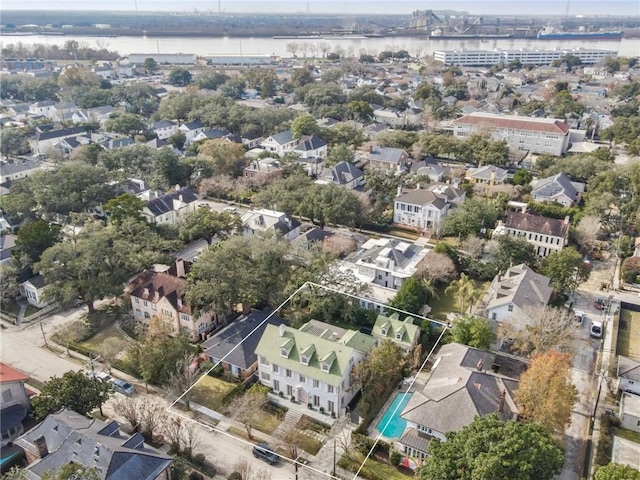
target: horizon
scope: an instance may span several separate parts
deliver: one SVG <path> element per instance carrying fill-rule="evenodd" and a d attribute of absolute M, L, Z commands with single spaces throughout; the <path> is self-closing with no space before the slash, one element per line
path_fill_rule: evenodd
<path fill-rule="evenodd" d="M 279 0 L 267 2 L 252 0 L 190 0 L 180 3 L 182 8 L 176 9 L 176 2 L 172 0 L 113 0 L 109 3 L 87 0 L 79 10 L 77 1 L 59 0 L 53 10 L 49 1 L 39 0 L 3 0 L 2 11 L 66 11 L 86 12 L 105 11 L 157 13 L 217 13 L 274 14 L 278 13 L 341 14 L 362 14 L 364 5 L 370 14 L 388 14 L 407 15 L 416 10 L 455 11 L 472 15 L 506 15 L 565 16 L 573 17 L 582 16 L 640 16 L 640 3 L 636 0 L 623 0 L 603 1 L 589 0 L 557 1 L 545 0 L 533 3 L 527 0 L 474 1 L 470 0 L 429 1 L 402 0 L 391 2 L 384 0 Z"/>

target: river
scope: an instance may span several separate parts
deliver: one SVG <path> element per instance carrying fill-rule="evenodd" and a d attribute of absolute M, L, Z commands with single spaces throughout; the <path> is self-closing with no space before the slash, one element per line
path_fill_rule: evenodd
<path fill-rule="evenodd" d="M 249 55 L 270 54 L 288 58 L 292 55 L 287 50 L 287 44 L 293 42 L 300 44 L 304 42 L 319 50 L 318 46 L 322 42 L 328 43 L 333 51 L 340 49 L 349 56 L 358 56 L 362 53 L 375 54 L 384 50 L 406 50 L 412 55 L 432 55 L 435 50 L 465 49 L 469 50 L 506 49 L 550 49 L 593 48 L 615 50 L 622 56 L 640 56 L 640 41 L 636 38 L 623 39 L 619 41 L 542 41 L 535 39 L 508 39 L 482 40 L 476 39 L 454 40 L 443 39 L 433 40 L 423 37 L 344 38 L 302 39 L 280 39 L 251 37 L 247 38 L 227 37 L 152 37 L 124 36 L 112 37 L 60 35 L 1 35 L 0 46 L 20 42 L 26 45 L 37 43 L 62 46 L 67 40 L 73 39 L 93 47 L 98 46 L 117 51 L 122 55 L 133 53 L 190 53 L 200 55 L 239 54 Z"/>

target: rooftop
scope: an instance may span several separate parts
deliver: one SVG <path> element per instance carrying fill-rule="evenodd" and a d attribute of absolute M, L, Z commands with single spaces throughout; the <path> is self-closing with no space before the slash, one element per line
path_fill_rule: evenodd
<path fill-rule="evenodd" d="M 563 220 L 525 213 L 509 211 L 503 224 L 505 227 L 530 232 L 558 237 L 565 238 L 569 230 L 569 224 L 568 220 Z"/>
<path fill-rule="evenodd" d="M 569 133 L 570 127 L 566 122 L 557 119 L 537 118 L 486 113 L 480 112 L 473 112 L 453 121 L 454 124 L 491 127 L 495 128 L 524 130 L 565 135 Z"/>

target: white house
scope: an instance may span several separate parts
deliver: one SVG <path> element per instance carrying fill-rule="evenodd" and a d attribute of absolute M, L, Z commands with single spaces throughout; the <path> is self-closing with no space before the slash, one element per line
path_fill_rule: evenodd
<path fill-rule="evenodd" d="M 318 176 L 317 183 L 332 183 L 350 190 L 363 186 L 365 182 L 364 172 L 351 163 L 349 162 L 343 161 L 338 163 L 331 168 L 325 168 Z"/>
<path fill-rule="evenodd" d="M 29 105 L 29 114 L 33 116 L 43 116 L 52 119 L 57 115 L 57 105 L 55 102 L 47 100 L 48 101 L 40 101 Z"/>
<path fill-rule="evenodd" d="M 28 376 L 3 363 L 0 363 L 0 393 L 2 401 L 0 410 L 1 414 L 2 422 L 0 422 L 1 438 L 1 446 L 4 447 L 22 434 L 24 430 L 22 422 L 27 416 L 30 409 L 29 396 L 34 394 L 25 389 L 25 381 L 29 379 Z"/>
<path fill-rule="evenodd" d="M 292 130 L 288 130 L 272 135 L 263 140 L 260 146 L 267 151 L 274 153 L 276 153 L 281 156 L 295 148 L 299 141 L 293 138 Z"/>
<path fill-rule="evenodd" d="M 206 334 L 220 323 L 220 319 L 209 311 L 196 315 L 184 296 L 187 282 L 186 278 L 192 263 L 179 259 L 167 271 L 145 271 L 130 283 L 126 289 L 129 293 L 134 319 L 136 323 L 144 328 L 148 327 L 153 318 L 158 318 L 167 326 L 170 333 L 175 335 L 182 329 L 186 329 L 193 341 L 203 340 Z"/>
<path fill-rule="evenodd" d="M 39 132 L 29 137 L 28 142 L 33 153 L 39 155 L 45 155 L 50 153 L 53 149 L 55 145 L 63 139 L 77 136 L 85 133 L 85 129 L 81 127 L 72 127 L 64 129 Z"/>
<path fill-rule="evenodd" d="M 546 306 L 551 298 L 554 289 L 549 286 L 550 278 L 536 273 L 524 263 L 510 268 L 503 274 L 498 274 L 493 280 L 483 299 L 483 303 L 487 318 L 498 323 L 506 322 L 518 328 L 523 328 L 530 324 L 531 319 L 526 311 L 530 308 Z"/>
<path fill-rule="evenodd" d="M 398 195 L 394 201 L 394 223 L 418 229 L 438 230 L 442 221 L 447 215 L 450 209 L 456 204 L 464 200 L 465 192 L 450 185 L 442 184 L 435 184 L 426 189 L 417 189 Z"/>
<path fill-rule="evenodd" d="M 640 433 L 640 396 L 626 392 L 623 392 L 620 399 L 619 415 L 621 428 L 634 431 Z"/>
<path fill-rule="evenodd" d="M 185 145 L 190 146 L 193 142 L 195 138 L 199 133 L 203 132 L 207 129 L 201 122 L 196 120 L 197 121 L 187 122 L 183 124 L 177 129 L 185 134 L 186 140 Z"/>
<path fill-rule="evenodd" d="M 29 304 L 37 308 L 43 308 L 52 302 L 43 300 L 44 290 L 46 285 L 43 275 L 38 274 L 19 284 L 19 289 L 22 296 L 26 298 Z"/>
<path fill-rule="evenodd" d="M 552 202 L 559 203 L 566 207 L 571 207 L 579 204 L 586 185 L 580 182 L 572 182 L 570 178 L 563 173 L 562 173 L 536 181 L 533 185 L 531 194 L 535 202 Z"/>
<path fill-rule="evenodd" d="M 28 159 L 24 159 L 11 159 L 4 161 L 0 161 L 0 184 L 13 181 L 21 178 L 25 178 L 33 174 L 41 169 L 41 165 L 36 161 Z"/>
<path fill-rule="evenodd" d="M 144 207 L 141 213 L 152 223 L 175 225 L 181 222 L 187 214 L 194 212 L 197 208 L 197 202 L 198 198 L 195 192 L 190 188 L 183 188 L 165 194 L 159 197 L 149 200 Z"/>
<path fill-rule="evenodd" d="M 519 237 L 523 238 L 534 246 L 537 255 L 545 257 L 554 252 L 562 250 L 567 244 L 570 224 L 568 216 L 563 220 L 525 213 L 508 211 L 505 221 L 499 223 L 494 231 L 494 235 L 508 234 L 515 237 Z"/>
<path fill-rule="evenodd" d="M 557 119 L 537 118 L 509 115 L 474 112 L 453 121 L 454 137 L 463 140 L 474 134 L 489 132 L 494 140 L 505 140 L 510 147 L 520 151 L 541 154 L 546 153 L 558 156 L 565 154 L 569 146 L 569 136 L 570 126 L 565 122 Z"/>
<path fill-rule="evenodd" d="M 420 330 L 419 326 L 415 325 L 412 317 L 408 316 L 401 320 L 397 312 L 387 316 L 379 314 L 373 327 L 371 335 L 375 337 L 379 343 L 385 340 L 389 340 L 399 346 L 406 354 L 410 354 L 417 344 L 420 337 Z"/>
<path fill-rule="evenodd" d="M 259 379 L 262 384 L 273 389 L 276 394 L 280 392 L 287 398 L 292 398 L 304 405 L 310 404 L 314 408 L 340 416 L 344 414 L 347 406 L 359 390 L 352 382 L 351 373 L 354 367 L 359 364 L 376 344 L 376 340 L 372 337 L 355 330 L 346 330 L 335 326 L 312 320 L 297 330 L 283 324 L 267 326 L 255 351 L 258 357 L 258 367 Z"/>
<path fill-rule="evenodd" d="M 618 390 L 622 392 L 628 392 L 636 395 L 640 395 L 640 362 L 624 356 L 620 355 L 618 357 L 617 375 L 618 377 Z"/>
<path fill-rule="evenodd" d="M 168 120 L 159 120 L 161 121 L 154 122 L 151 126 L 151 130 L 156 134 L 159 139 L 167 139 L 172 135 L 178 130 L 178 126 L 175 122 Z"/>
<path fill-rule="evenodd" d="M 267 232 L 275 232 L 282 235 L 285 240 L 292 240 L 296 238 L 300 235 L 300 222 L 285 213 L 266 209 L 256 209 L 245 212 L 241 217 L 241 221 L 244 227 L 243 232 L 245 236 L 249 236 Z"/>
<path fill-rule="evenodd" d="M 327 155 L 327 144 L 320 138 L 316 134 L 311 135 L 305 135 L 300 138 L 299 143 L 291 151 L 303 158 L 311 158 L 311 157 L 324 159 Z"/>
<path fill-rule="evenodd" d="M 382 238 L 380 239 L 370 239 L 366 242 L 355 252 L 346 258 L 343 262 L 347 267 L 351 268 L 360 281 L 381 286 L 389 289 L 398 290 L 406 280 L 417 272 L 420 264 L 430 250 L 421 245 L 413 244 L 395 239 Z"/>
<path fill-rule="evenodd" d="M 374 111 L 373 115 L 376 121 L 393 127 L 419 126 L 421 123 L 422 112 L 418 109 L 413 108 L 409 108 L 403 111 L 399 111 L 395 109 L 381 108 Z"/>

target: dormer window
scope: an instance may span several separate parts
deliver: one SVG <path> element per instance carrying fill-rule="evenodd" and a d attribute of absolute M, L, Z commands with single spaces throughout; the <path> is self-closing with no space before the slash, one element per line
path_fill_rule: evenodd
<path fill-rule="evenodd" d="M 281 349 L 281 356 L 287 358 L 288 358 L 289 350 L 287 348 L 283 347 Z"/>
<path fill-rule="evenodd" d="M 381 330 L 381 334 L 386 336 L 388 332 L 387 333 L 387 329 L 383 328 Z"/>
<path fill-rule="evenodd" d="M 330 368 L 330 364 L 326 362 L 322 362 L 321 367 L 322 371 L 327 372 L 329 372 Z"/>
<path fill-rule="evenodd" d="M 396 332 L 395 338 L 398 340 L 402 340 L 402 332 L 398 332 L 397 334 Z"/>
<path fill-rule="evenodd" d="M 332 365 L 336 358 L 336 356 L 335 352 L 330 352 L 322 358 L 320 363 L 321 367 L 322 372 L 330 372 Z"/>
<path fill-rule="evenodd" d="M 309 357 L 305 355 L 301 355 L 300 360 L 302 364 L 308 366 L 309 364 Z"/>
<path fill-rule="evenodd" d="M 304 348 L 300 351 L 300 361 L 302 365 L 308 366 L 310 362 L 315 351 L 315 345 L 311 344 Z"/>
<path fill-rule="evenodd" d="M 294 345 L 295 345 L 295 341 L 291 338 L 286 341 L 280 346 L 281 356 L 284 358 L 289 358 L 289 356 Z"/>

